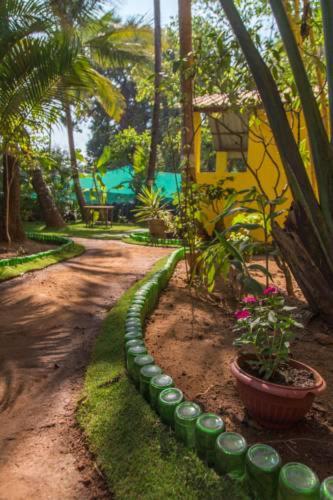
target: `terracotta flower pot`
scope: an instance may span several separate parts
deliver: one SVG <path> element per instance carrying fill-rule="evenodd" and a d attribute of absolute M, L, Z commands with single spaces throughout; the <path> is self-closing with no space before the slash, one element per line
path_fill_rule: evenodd
<path fill-rule="evenodd" d="M 241 398 L 250 415 L 259 423 L 265 427 L 273 429 L 284 429 L 290 427 L 303 418 L 310 409 L 315 397 L 326 389 L 326 383 L 319 373 L 312 368 L 300 362 L 293 360 L 290 361 L 290 365 L 311 372 L 314 377 L 314 383 L 313 387 L 301 388 L 275 384 L 256 377 L 250 374 L 243 368 L 246 360 L 252 358 L 249 356 L 239 356 L 231 365 L 231 370 L 237 381 L 237 388 Z"/>
<path fill-rule="evenodd" d="M 167 230 L 167 227 L 164 221 L 159 219 L 151 219 L 148 221 L 149 229 L 150 233 L 152 237 L 163 238 L 164 238 Z"/>

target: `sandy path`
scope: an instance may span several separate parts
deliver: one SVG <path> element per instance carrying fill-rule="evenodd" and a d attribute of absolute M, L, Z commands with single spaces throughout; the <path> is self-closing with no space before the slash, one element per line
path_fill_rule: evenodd
<path fill-rule="evenodd" d="M 84 445 L 82 437 L 75 424 L 74 413 L 80 393 L 84 369 L 88 361 L 93 343 L 107 311 L 127 288 L 147 271 L 159 257 L 167 254 L 171 250 L 126 245 L 117 241 L 80 240 L 87 248 L 86 253 L 80 257 L 22 277 L 0 284 L 0 499 L 97 499 L 110 497 Z"/>

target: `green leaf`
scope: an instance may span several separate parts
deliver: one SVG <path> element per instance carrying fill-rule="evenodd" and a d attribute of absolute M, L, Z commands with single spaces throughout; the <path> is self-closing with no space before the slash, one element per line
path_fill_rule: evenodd
<path fill-rule="evenodd" d="M 246 276 L 243 280 L 243 282 L 244 290 L 249 293 L 253 293 L 254 295 L 258 295 L 262 294 L 263 290 L 263 286 L 256 280 L 250 277 Z"/>
<path fill-rule="evenodd" d="M 258 229 L 262 229 L 262 227 L 260 224 L 254 223 L 238 223 L 228 227 L 225 231 L 225 233 L 232 232 L 237 232 L 242 229 L 253 230 Z"/>
<path fill-rule="evenodd" d="M 268 319 L 270 323 L 276 323 L 277 321 L 277 317 L 275 313 L 273 312 L 275 311 L 269 311 L 268 315 Z"/>
<path fill-rule="evenodd" d="M 111 152 L 111 147 L 109 146 L 105 146 L 102 153 L 98 159 L 96 165 L 97 169 L 100 169 L 105 166 L 110 162 Z"/>
<path fill-rule="evenodd" d="M 248 269 L 251 270 L 257 270 L 261 272 L 266 276 L 270 277 L 272 279 L 271 273 L 263 266 L 259 264 L 250 264 L 249 266 L 248 264 Z"/>

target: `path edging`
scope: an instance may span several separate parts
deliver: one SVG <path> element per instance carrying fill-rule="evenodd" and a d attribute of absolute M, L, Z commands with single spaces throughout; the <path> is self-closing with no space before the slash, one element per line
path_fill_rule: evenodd
<path fill-rule="evenodd" d="M 158 417 L 134 387 L 127 376 L 124 360 L 124 337 L 126 329 L 126 319 L 130 306 L 137 291 L 143 286 L 152 283 L 150 302 L 140 316 L 142 321 L 156 306 L 158 299 L 158 291 L 166 287 L 177 262 L 184 256 L 184 249 L 179 249 L 171 255 L 158 260 L 151 270 L 139 281 L 133 284 L 120 298 L 112 308 L 103 323 L 101 332 L 97 339 L 90 363 L 87 368 L 82 397 L 77 412 L 77 420 L 88 440 L 90 451 L 94 454 L 97 465 L 103 472 L 113 494 L 118 498 L 168 498 L 172 499 L 185 498 L 229 498 L 236 500 L 250 500 L 241 482 L 218 476 L 213 470 L 206 467 L 193 451 L 187 448 L 175 438 L 160 421 Z"/>
<path fill-rule="evenodd" d="M 130 244 L 136 244 L 140 245 L 141 244 L 147 246 L 172 248 L 177 247 L 183 247 L 183 241 L 179 239 L 175 239 L 171 238 L 168 239 L 164 238 L 155 238 L 142 234 L 133 232 L 123 238 L 123 241 Z"/>
<path fill-rule="evenodd" d="M 13 266 L 23 264 L 28 262 L 32 262 L 41 258 L 41 257 L 45 257 L 58 254 L 65 250 L 69 250 L 70 248 L 74 246 L 74 242 L 68 238 L 56 236 L 47 235 L 36 233 L 27 233 L 26 235 L 29 239 L 38 241 L 42 241 L 59 244 L 59 247 L 42 252 L 37 253 L 29 255 L 16 257 L 5 259 L 0 259 L 0 267 Z"/>

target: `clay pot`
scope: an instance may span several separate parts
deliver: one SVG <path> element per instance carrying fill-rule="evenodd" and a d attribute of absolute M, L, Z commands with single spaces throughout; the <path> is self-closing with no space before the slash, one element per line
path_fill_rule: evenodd
<path fill-rule="evenodd" d="M 315 396 L 323 392 L 326 388 L 326 383 L 319 373 L 312 368 L 298 361 L 290 360 L 290 365 L 311 372 L 314 377 L 314 383 L 313 387 L 307 388 L 300 388 L 276 384 L 256 377 L 248 373 L 244 368 L 246 360 L 254 356 L 247 355 L 243 355 L 234 360 L 231 365 L 231 370 L 237 381 L 237 388 L 243 403 L 251 416 L 259 423 L 265 427 L 273 429 L 284 429 L 290 427 L 302 419 L 310 409 L 314 400 Z"/>
<path fill-rule="evenodd" d="M 167 231 L 167 227 L 163 220 L 157 219 L 151 219 L 148 221 L 149 229 L 150 233 L 152 237 L 160 238 L 164 238 Z"/>

